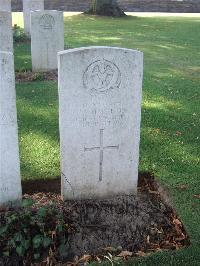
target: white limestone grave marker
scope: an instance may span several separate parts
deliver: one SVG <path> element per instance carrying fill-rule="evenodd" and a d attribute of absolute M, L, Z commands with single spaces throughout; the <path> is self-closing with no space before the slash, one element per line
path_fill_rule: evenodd
<path fill-rule="evenodd" d="M 63 51 L 58 54 L 59 106 L 59 110 L 61 150 L 62 194 L 64 200 L 70 199 L 104 198 L 116 195 L 133 194 L 137 192 L 139 150 L 141 105 L 143 66 L 143 54 L 139 51 L 121 48 L 101 47 L 88 47 Z"/>
<path fill-rule="evenodd" d="M 12 16 L 11 12 L 4 11 L 0 11 L 0 51 L 1 51 L 13 52 L 13 40 L 12 23 Z"/>
<path fill-rule="evenodd" d="M 21 188 L 20 165 L 19 159 L 18 136 L 16 106 L 15 84 L 14 69 L 14 63 L 13 54 L 9 52 L 0 52 L 0 206 L 6 205 L 6 204 L 18 202 L 21 198 L 22 191 Z"/>
<path fill-rule="evenodd" d="M 51 10 L 46 11 L 39 11 L 31 12 L 31 44 L 32 66 L 32 71 L 46 71 L 50 70 L 57 69 L 57 52 L 64 50 L 64 29 L 63 12 L 59 11 Z"/>
<path fill-rule="evenodd" d="M 27 35 L 30 35 L 30 21 L 31 11 L 42 10 L 44 10 L 44 0 L 23 0 L 23 9 L 24 25 L 24 30 Z"/>
<path fill-rule="evenodd" d="M 11 12 L 11 0 L 0 0 L 0 11 L 6 11 Z"/>

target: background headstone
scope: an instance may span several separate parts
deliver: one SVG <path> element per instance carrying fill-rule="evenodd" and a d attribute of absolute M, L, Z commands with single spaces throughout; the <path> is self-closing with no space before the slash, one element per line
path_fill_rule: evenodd
<path fill-rule="evenodd" d="M 6 11 L 11 12 L 11 0 L 0 0 L 0 11 Z"/>
<path fill-rule="evenodd" d="M 59 100 L 61 152 L 62 188 L 63 199 L 106 198 L 114 195 L 129 194 L 133 194 L 137 192 L 139 150 L 141 105 L 143 66 L 143 54 L 138 51 L 128 49 L 105 47 L 90 47 L 76 49 L 60 52 L 58 56 Z"/>
<path fill-rule="evenodd" d="M 14 52 L 13 51 L 13 40 L 12 23 L 12 13 L 10 12 L 4 11 L 0 11 L 0 51 Z"/>
<path fill-rule="evenodd" d="M 0 206 L 7 204 L 11 202 L 15 203 L 21 199 L 21 188 L 20 165 L 19 158 L 18 135 L 17 125 L 16 104 L 15 86 L 14 67 L 14 63 L 13 54 L 9 52 L 0 52 Z"/>
<path fill-rule="evenodd" d="M 46 71 L 50 70 L 57 69 L 57 53 L 64 50 L 64 29 L 63 12 L 59 11 L 36 11 L 31 13 L 31 44 L 32 66 L 32 71 Z"/>
<path fill-rule="evenodd" d="M 27 35 L 30 35 L 30 21 L 31 11 L 42 10 L 44 10 L 44 0 L 23 0 L 23 8 L 24 24 L 24 30 Z"/>

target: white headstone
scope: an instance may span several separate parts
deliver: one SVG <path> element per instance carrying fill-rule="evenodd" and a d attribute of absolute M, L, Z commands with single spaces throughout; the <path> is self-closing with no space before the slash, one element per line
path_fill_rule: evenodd
<path fill-rule="evenodd" d="M 13 54 L 9 52 L 0 52 L 0 206 L 11 202 L 20 201 L 22 192 L 21 189 L 20 166 L 19 159 L 18 136 L 17 124 L 16 105 L 15 85 L 14 68 L 14 63 Z"/>
<path fill-rule="evenodd" d="M 31 12 L 31 44 L 32 66 L 32 71 L 46 71 L 50 70 L 57 69 L 57 52 L 64 50 L 64 29 L 63 12 L 52 10 L 50 11 L 39 11 Z"/>
<path fill-rule="evenodd" d="M 13 52 L 13 40 L 12 23 L 12 16 L 11 12 L 4 11 L 0 11 L 0 51 L 1 51 Z"/>
<path fill-rule="evenodd" d="M 42 10 L 44 10 L 44 0 L 23 0 L 23 8 L 24 24 L 24 30 L 27 35 L 30 35 L 30 21 L 31 11 Z"/>
<path fill-rule="evenodd" d="M 6 11 L 11 12 L 11 0 L 0 0 L 0 11 Z"/>
<path fill-rule="evenodd" d="M 116 195 L 133 194 L 137 193 L 139 147 L 142 85 L 143 67 L 143 54 L 138 51 L 120 48 L 102 47 L 88 47 L 63 51 L 58 54 L 59 94 L 59 109 L 61 152 L 62 190 L 63 199 L 105 198 Z"/>

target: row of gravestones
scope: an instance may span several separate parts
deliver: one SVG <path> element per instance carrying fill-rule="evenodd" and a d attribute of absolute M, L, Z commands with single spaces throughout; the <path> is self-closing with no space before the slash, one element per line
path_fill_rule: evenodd
<path fill-rule="evenodd" d="M 44 0 L 23 0 L 23 5 L 24 23 L 24 29 L 27 34 L 30 34 L 30 15 L 31 11 L 40 10 L 44 10 Z M 6 11 L 11 12 L 12 8 L 11 7 L 11 0 L 0 0 L 0 10 L 2 11 Z"/>
<path fill-rule="evenodd" d="M 61 159 L 61 188 L 63 199 L 105 198 L 115 195 L 136 193 L 137 189 L 140 129 L 141 106 L 143 63 L 143 54 L 137 50 L 109 47 L 88 47 L 61 51 L 57 55 L 59 99 L 59 116 Z M 21 200 L 22 195 L 21 184 L 17 126 L 15 83 L 13 53 L 3 50 L 2 31 L 11 31 L 11 21 L 5 29 L 6 19 L 0 19 L 1 42 L 0 47 L 0 173 L 0 205 L 17 202 Z M 46 30 L 51 30 L 51 26 L 40 23 Z M 38 21 L 39 15 L 37 10 L 33 21 Z M 33 33 L 33 26 L 31 32 Z"/>
<path fill-rule="evenodd" d="M 31 47 L 32 69 L 34 71 L 47 71 L 57 69 L 57 52 L 64 50 L 64 31 L 63 12 L 52 10 L 44 10 L 44 0 L 24 0 L 23 3 L 24 30 L 27 35 L 31 37 Z M 12 35 L 12 28 L 9 26 L 12 24 L 11 11 L 11 0 L 0 0 L 0 7 L 1 12 L 0 16 L 0 20 L 4 22 L 0 32 L 1 36 L 1 42 L 3 42 L 0 49 L 13 52 Z"/>

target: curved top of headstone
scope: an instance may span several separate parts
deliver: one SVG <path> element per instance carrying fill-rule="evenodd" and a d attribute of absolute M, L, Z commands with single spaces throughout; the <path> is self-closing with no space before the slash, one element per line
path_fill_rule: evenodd
<path fill-rule="evenodd" d="M 58 18 L 62 13 L 63 15 L 63 11 L 51 10 L 34 10 L 36 11 L 31 11 L 31 18 L 34 17 L 32 16 L 41 17 L 39 21 L 39 24 L 42 28 L 47 29 L 52 29 L 55 23 L 55 19 L 56 15 Z"/>
<path fill-rule="evenodd" d="M 131 49 L 118 47 L 106 46 L 89 46 L 87 47 L 83 47 L 70 49 L 59 52 L 58 55 L 62 55 L 70 53 L 79 52 L 81 52 L 89 50 L 96 50 L 103 49 L 108 50 L 106 49 L 117 50 L 126 52 L 132 52 L 140 54 L 142 54 L 144 53 L 138 50 Z"/>
<path fill-rule="evenodd" d="M 63 11 L 55 10 L 42 10 L 38 9 L 40 10 L 32 10 L 30 11 L 31 13 L 34 12 L 49 13 L 54 12 L 58 13 L 56 12 L 63 13 Z"/>
<path fill-rule="evenodd" d="M 84 88 L 93 94 L 94 93 L 103 94 L 118 88 L 119 88 L 122 80 L 122 73 L 126 68 L 126 72 L 130 71 L 129 70 L 129 66 L 127 70 L 126 65 L 130 65 L 130 61 L 134 61 L 135 66 L 142 64 L 143 58 L 143 53 L 137 50 L 122 48 L 118 47 L 100 46 L 91 46 L 87 47 L 84 47 L 66 50 L 58 53 L 58 68 L 60 68 L 62 63 L 61 62 L 63 57 L 63 61 L 68 61 L 65 67 L 70 64 L 74 65 L 73 61 L 76 59 L 74 57 L 75 55 L 79 57 L 77 64 L 79 66 L 75 72 L 77 73 L 83 70 L 83 82 Z M 125 65 L 122 67 L 123 63 Z M 118 62 L 116 65 L 116 61 Z"/>

